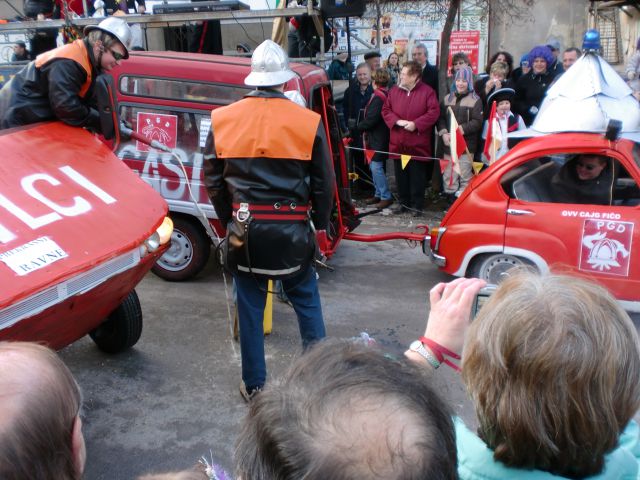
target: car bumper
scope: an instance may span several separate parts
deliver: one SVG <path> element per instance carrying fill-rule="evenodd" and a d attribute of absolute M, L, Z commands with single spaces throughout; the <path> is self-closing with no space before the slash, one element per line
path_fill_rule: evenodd
<path fill-rule="evenodd" d="M 437 254 L 431 249 L 430 244 L 430 236 L 426 236 L 422 244 L 423 253 L 429 257 L 433 263 L 439 267 L 444 267 L 446 263 L 446 258 L 443 256 Z"/>

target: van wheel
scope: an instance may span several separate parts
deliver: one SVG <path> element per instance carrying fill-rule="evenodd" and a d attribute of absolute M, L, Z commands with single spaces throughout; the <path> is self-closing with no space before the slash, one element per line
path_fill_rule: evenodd
<path fill-rule="evenodd" d="M 478 256 L 473 262 L 471 266 L 468 270 L 468 277 L 473 277 L 482 279 L 491 284 L 498 284 L 509 276 L 509 270 L 516 267 L 533 265 L 529 261 L 516 256 L 500 253 L 488 254 Z"/>
<path fill-rule="evenodd" d="M 135 345 L 141 336 L 143 323 L 142 318 L 142 312 L 139 300 L 135 290 L 132 290 L 124 300 L 107 318 L 103 323 L 89 333 L 90 337 L 96 344 L 101 351 L 108 353 L 117 353 L 125 350 Z"/>
<path fill-rule="evenodd" d="M 171 238 L 171 244 L 168 249 L 152 268 L 152 272 L 161 278 L 170 281 L 181 281 L 190 279 L 199 273 L 206 265 L 210 255 L 211 243 L 203 228 L 194 221 L 177 216 L 173 218 L 174 228 Z"/>

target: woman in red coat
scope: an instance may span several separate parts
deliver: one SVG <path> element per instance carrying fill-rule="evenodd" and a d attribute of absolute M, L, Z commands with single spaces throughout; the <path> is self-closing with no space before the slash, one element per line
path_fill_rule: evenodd
<path fill-rule="evenodd" d="M 399 85 L 391 89 L 382 111 L 383 118 L 390 130 L 390 152 L 399 156 L 394 162 L 396 179 L 400 201 L 399 213 L 411 209 L 416 217 L 423 215 L 425 195 L 427 163 L 422 159 L 411 160 L 403 170 L 399 155 L 432 157 L 431 137 L 433 128 L 440 115 L 438 98 L 433 89 L 421 81 L 421 67 L 417 62 L 409 61 L 404 64 L 400 74 Z"/>

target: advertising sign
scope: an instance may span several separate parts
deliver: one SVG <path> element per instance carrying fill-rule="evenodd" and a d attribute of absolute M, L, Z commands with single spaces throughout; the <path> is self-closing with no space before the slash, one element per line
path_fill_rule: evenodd
<path fill-rule="evenodd" d="M 448 68 L 448 72 L 451 72 L 452 66 L 452 54 L 463 52 L 469 57 L 474 74 L 478 74 L 479 53 L 480 39 L 480 31 L 454 31 L 451 33 L 449 49 Z"/>

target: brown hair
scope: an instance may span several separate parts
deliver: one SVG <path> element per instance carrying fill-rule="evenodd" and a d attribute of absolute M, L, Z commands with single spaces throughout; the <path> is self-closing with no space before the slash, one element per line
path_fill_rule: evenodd
<path fill-rule="evenodd" d="M 76 471 L 72 447 L 72 433 L 75 420 L 81 406 L 81 392 L 70 371 L 52 350 L 34 343 L 18 342 L 0 342 L 0 477 L 4 480 L 51 480 L 78 480 L 82 473 Z"/>
<path fill-rule="evenodd" d="M 407 67 L 407 73 L 412 76 L 417 76 L 419 80 L 420 78 L 422 73 L 422 69 L 421 65 L 417 62 L 412 60 L 405 62 L 402 67 L 403 69 Z"/>
<path fill-rule="evenodd" d="M 389 72 L 384 69 L 378 69 L 373 73 L 372 78 L 373 82 L 375 82 L 378 87 L 385 87 L 389 84 L 390 78 Z"/>
<path fill-rule="evenodd" d="M 580 478 L 601 472 L 604 465 L 604 455 L 616 447 L 620 433 L 640 406 L 640 352 L 637 333 L 629 317 L 610 294 L 602 287 L 578 278 L 561 275 L 542 275 L 521 271 L 509 276 L 482 309 L 468 331 L 463 358 L 462 377 L 474 402 L 480 425 L 479 434 L 494 452 L 494 458 L 509 466 L 530 469 L 534 468 L 570 478 Z"/>
<path fill-rule="evenodd" d="M 366 480 L 370 479 L 437 480 L 457 479 L 457 457 L 451 412 L 432 386 L 425 369 L 404 358 L 399 361 L 387 358 L 382 352 L 346 341 L 324 340 L 295 362 L 284 380 L 267 388 L 252 402 L 249 414 L 241 430 L 235 452 L 236 476 L 244 479 L 281 480 L 305 479 L 310 480 Z"/>

